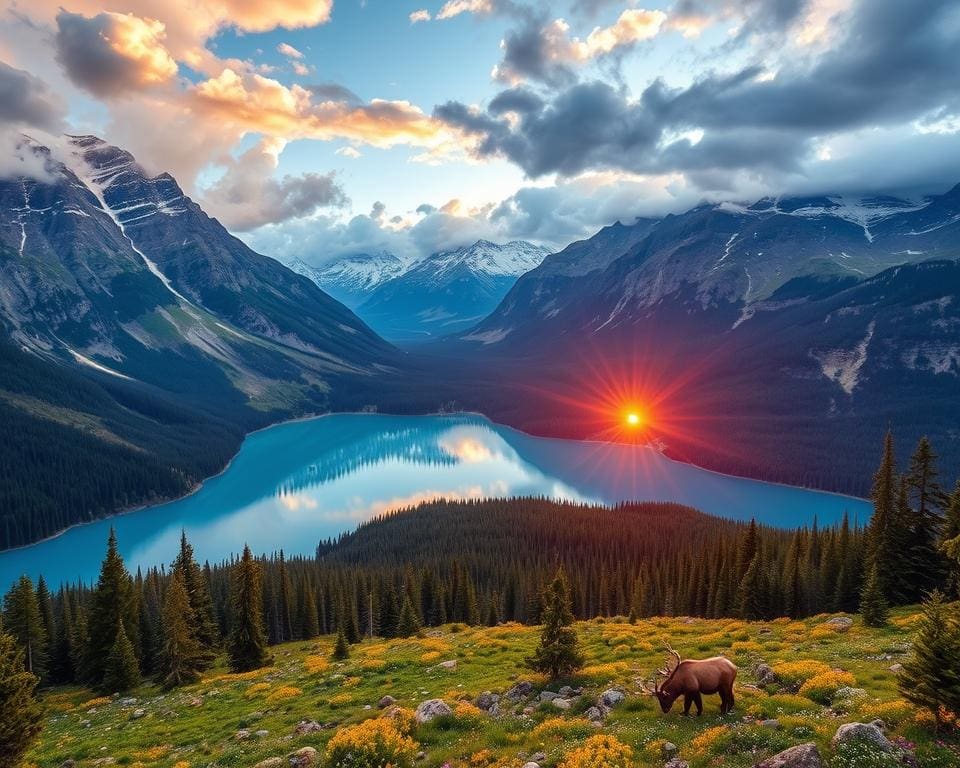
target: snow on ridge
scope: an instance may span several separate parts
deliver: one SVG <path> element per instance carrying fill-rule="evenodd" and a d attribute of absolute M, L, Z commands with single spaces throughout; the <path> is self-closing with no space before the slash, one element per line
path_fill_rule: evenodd
<path fill-rule="evenodd" d="M 811 350 L 810 355 L 819 362 L 823 376 L 837 383 L 849 396 L 859 383 L 860 372 L 868 357 L 868 347 L 873 337 L 875 328 L 875 321 L 871 321 L 867 327 L 866 336 L 852 349 L 832 349 L 821 352 Z"/>

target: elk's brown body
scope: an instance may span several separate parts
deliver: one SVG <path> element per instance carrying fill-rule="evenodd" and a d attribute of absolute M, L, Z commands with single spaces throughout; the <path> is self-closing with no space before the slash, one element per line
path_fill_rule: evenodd
<path fill-rule="evenodd" d="M 676 700 L 682 696 L 684 700 L 684 714 L 688 716 L 691 705 L 696 705 L 698 717 L 703 712 L 702 695 L 719 694 L 721 699 L 721 715 L 730 712 L 734 706 L 734 695 L 733 690 L 738 668 L 726 657 L 715 657 L 703 660 L 682 660 L 677 652 L 671 649 L 670 653 L 677 660 L 672 670 L 667 668 L 658 671 L 667 678 L 659 685 L 655 685 L 653 689 L 647 688 L 647 692 L 657 697 L 663 712 L 668 713 Z"/>

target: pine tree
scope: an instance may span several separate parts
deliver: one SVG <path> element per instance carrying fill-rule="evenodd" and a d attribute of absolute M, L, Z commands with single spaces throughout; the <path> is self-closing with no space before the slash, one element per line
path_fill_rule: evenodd
<path fill-rule="evenodd" d="M 89 666 L 89 636 L 86 610 L 82 606 L 78 606 L 74 615 L 73 628 L 70 638 L 70 653 L 76 681 L 89 683 L 93 682 L 93 675 Z"/>
<path fill-rule="evenodd" d="M 115 638 L 104 664 L 102 681 L 98 689 L 104 693 L 123 693 L 140 684 L 140 675 L 138 662 L 133 645 L 127 634 L 122 619 L 117 624 Z"/>
<path fill-rule="evenodd" d="M 766 617 L 769 609 L 769 599 L 768 586 L 761 553 L 758 549 L 745 574 L 738 591 L 738 599 L 739 613 L 742 618 L 749 620 L 758 620 Z"/>
<path fill-rule="evenodd" d="M 398 623 L 397 632 L 397 636 L 403 638 L 410 637 L 415 634 L 420 628 L 420 624 L 410 598 L 409 595 L 405 595 Z"/>
<path fill-rule="evenodd" d="M 3 757 L 3 765 L 13 768 L 20 765 L 25 754 L 39 735 L 43 724 L 43 711 L 33 694 L 38 682 L 37 677 L 25 670 L 23 652 L 14 638 L 5 632 L 0 632 L 0 753 Z"/>
<path fill-rule="evenodd" d="M 194 551 L 187 539 L 185 531 L 181 531 L 180 553 L 173 565 L 173 570 L 181 571 L 192 617 L 191 632 L 201 647 L 211 652 L 208 656 L 211 661 L 214 657 L 213 651 L 220 641 L 219 629 L 216 620 L 214 607 L 206 575 L 194 558 Z"/>
<path fill-rule="evenodd" d="M 51 647 L 56 633 L 56 627 L 53 612 L 53 602 L 44 577 L 42 575 L 38 577 L 36 592 L 36 597 L 46 637 L 46 646 L 44 649 L 45 656 L 49 659 L 52 649 Z"/>
<path fill-rule="evenodd" d="M 337 661 L 342 661 L 348 659 L 350 654 L 349 645 L 342 623 L 338 630 L 335 646 L 332 654 L 332 658 Z"/>
<path fill-rule="evenodd" d="M 751 519 L 750 523 L 738 547 L 736 562 L 736 570 L 735 577 L 738 582 L 743 579 L 758 550 L 758 541 L 759 537 L 758 530 L 755 520 Z"/>
<path fill-rule="evenodd" d="M 860 600 L 860 610 L 864 623 L 871 627 L 881 627 L 886 625 L 889 613 L 889 608 L 882 589 L 877 566 L 873 565 L 870 569 Z"/>
<path fill-rule="evenodd" d="M 89 637 L 85 665 L 92 683 L 98 687 L 104 681 L 105 665 L 116 643 L 119 625 L 123 625 L 125 635 L 133 648 L 130 632 L 139 625 L 133 593 L 131 578 L 118 551 L 116 535 L 111 527 L 108 542 L 108 552 L 102 564 L 99 579 L 92 596 L 86 630 Z"/>
<path fill-rule="evenodd" d="M 231 669 L 236 672 L 248 671 L 262 667 L 268 663 L 267 640 L 263 620 L 262 586 L 260 568 L 252 556 L 249 546 L 245 546 L 242 557 L 233 568 L 231 601 L 232 611 L 232 629 L 227 646 Z"/>
<path fill-rule="evenodd" d="M 308 640 L 315 638 L 320 634 L 319 618 L 317 607 L 316 596 L 308 581 L 304 579 L 302 584 L 301 593 L 301 609 L 300 611 L 301 639 Z"/>
<path fill-rule="evenodd" d="M 958 480 L 948 502 L 941 539 L 941 549 L 948 558 L 948 573 L 946 581 L 946 591 L 948 596 L 955 599 L 960 597 L 960 557 L 951 554 L 951 547 L 960 547 L 960 480 Z"/>
<path fill-rule="evenodd" d="M 292 586 L 287 571 L 284 553 L 282 549 L 279 554 L 279 568 L 278 575 L 279 587 L 278 624 L 279 628 L 278 643 L 287 642 L 294 638 L 292 595 Z"/>
<path fill-rule="evenodd" d="M 51 646 L 52 650 L 50 662 L 50 678 L 53 683 L 64 684 L 76 681 L 77 676 L 73 661 L 72 647 L 71 643 L 74 630 L 70 598 L 62 588 L 59 595 L 60 611 L 60 620 L 57 624 L 55 637 Z"/>
<path fill-rule="evenodd" d="M 910 588 L 907 599 L 914 601 L 942 582 L 946 565 L 939 548 L 943 523 L 943 509 L 947 501 L 947 497 L 938 481 L 937 458 L 928 439 L 922 437 L 911 459 L 910 468 L 904 482 L 910 495 L 909 540 L 909 550 L 910 572 L 908 576 Z"/>
<path fill-rule="evenodd" d="M 883 455 L 879 466 L 874 476 L 872 498 L 874 509 L 867 534 L 867 553 L 866 564 L 868 569 L 875 565 L 878 565 L 878 574 L 883 574 L 892 560 L 892 544 L 890 540 L 891 526 L 896 515 L 896 464 L 892 431 L 888 430 L 885 436 Z M 889 594 L 888 580 L 881 575 L 881 588 L 885 595 Z"/>
<path fill-rule="evenodd" d="M 543 626 L 539 643 L 532 657 L 527 659 L 527 664 L 536 671 L 549 674 L 554 679 L 571 674 L 583 665 L 584 659 L 579 650 L 576 633 L 572 626 L 574 620 L 567 579 L 561 566 L 543 597 L 544 607 L 542 618 Z"/>
<path fill-rule="evenodd" d="M 25 669 L 39 678 L 43 679 L 47 669 L 47 651 L 48 639 L 39 603 L 31 581 L 25 574 L 15 584 L 4 598 L 3 624 L 5 631 L 12 635 L 24 652 Z"/>
<path fill-rule="evenodd" d="M 941 720 L 941 708 L 955 712 L 960 711 L 960 627 L 955 606 L 949 606 L 940 591 L 934 591 L 923 605 L 921 617 L 914 642 L 912 657 L 904 662 L 899 681 L 900 690 L 905 699 L 932 712 L 939 730 Z"/>
<path fill-rule="evenodd" d="M 163 613 L 163 646 L 159 661 L 159 677 L 163 686 L 168 689 L 198 681 L 201 671 L 209 666 L 209 654 L 201 644 L 189 621 L 194 615 L 189 604 L 189 600 L 181 569 L 173 569 L 164 602 Z"/>

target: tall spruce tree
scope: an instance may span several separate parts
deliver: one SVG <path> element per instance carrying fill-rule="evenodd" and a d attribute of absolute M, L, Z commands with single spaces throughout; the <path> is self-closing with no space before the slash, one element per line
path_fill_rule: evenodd
<path fill-rule="evenodd" d="M 569 585 L 562 566 L 543 596 L 544 608 L 542 618 L 543 625 L 539 643 L 533 655 L 527 659 L 527 664 L 534 670 L 550 675 L 551 679 L 555 679 L 572 674 L 583 665 L 584 659 L 579 649 L 576 633 L 572 625 L 574 620 L 571 603 Z"/>
<path fill-rule="evenodd" d="M 337 635 L 332 655 L 333 660 L 340 661 L 346 660 L 350 654 L 349 645 L 342 622 L 338 629 Z"/>
<path fill-rule="evenodd" d="M 124 635 L 133 649 L 134 643 L 130 633 L 136 631 L 139 621 L 136 602 L 133 593 L 132 580 L 119 553 L 115 531 L 111 528 L 109 536 L 107 553 L 102 565 L 97 584 L 91 597 L 90 610 L 86 624 L 87 638 L 85 667 L 93 684 L 98 687 L 104 682 L 105 666 L 117 642 L 118 628 L 122 625 Z"/>
<path fill-rule="evenodd" d="M 860 601 L 860 610 L 864 623 L 871 627 L 881 627 L 886 625 L 889 613 L 889 607 L 881 585 L 877 565 L 873 564 L 866 579 Z"/>
<path fill-rule="evenodd" d="M 946 564 L 939 549 L 943 524 L 943 510 L 947 502 L 947 496 L 938 480 L 939 474 L 936 464 L 937 457 L 928 439 L 922 436 L 912 457 L 905 482 L 909 497 L 908 508 L 904 511 L 909 529 L 909 559 L 910 571 L 908 575 L 910 589 L 905 597 L 911 601 L 917 600 L 931 589 L 941 584 L 945 575 Z"/>
<path fill-rule="evenodd" d="M 912 656 L 904 662 L 899 681 L 900 690 L 904 698 L 932 713 L 939 729 L 942 718 L 941 713 L 943 709 L 953 712 L 960 711 L 960 626 L 955 605 L 948 604 L 940 591 L 934 591 L 924 603 L 913 646 Z"/>
<path fill-rule="evenodd" d="M 141 679 L 138 661 L 133 644 L 126 632 L 122 618 L 117 624 L 114 642 L 106 659 L 103 670 L 103 677 L 97 689 L 104 693 L 123 693 L 139 685 Z"/>
<path fill-rule="evenodd" d="M 412 637 L 420 628 L 420 623 L 415 611 L 409 595 L 405 595 L 402 606 L 398 623 L 397 632 L 397 636 L 403 638 Z"/>
<path fill-rule="evenodd" d="M 259 564 L 255 561 L 248 546 L 245 546 L 242 557 L 233 567 L 231 600 L 232 612 L 231 619 L 232 627 L 227 645 L 230 667 L 236 672 L 248 671 L 267 665 L 269 658 L 266 633 L 263 622 L 262 578 Z"/>
<path fill-rule="evenodd" d="M 180 552 L 172 567 L 181 572 L 192 617 L 192 633 L 198 644 L 209 652 L 208 657 L 212 661 L 215 655 L 213 652 L 220 640 L 219 632 L 207 577 L 195 559 L 193 548 L 187 539 L 185 531 L 181 531 Z"/>
<path fill-rule="evenodd" d="M 175 567 L 172 573 L 164 600 L 163 613 L 163 644 L 159 662 L 159 678 L 162 685 L 167 689 L 195 682 L 200 678 L 201 671 L 210 665 L 210 652 L 204 648 L 190 624 L 190 620 L 195 616 L 190 604 L 182 570 Z"/>
<path fill-rule="evenodd" d="M 24 661 L 26 670 L 41 679 L 46 675 L 48 658 L 47 653 L 48 637 L 37 596 L 30 579 L 25 575 L 20 577 L 4 598 L 3 627 L 17 641 L 24 652 Z"/>
<path fill-rule="evenodd" d="M 954 490 L 950 496 L 946 511 L 942 534 L 941 549 L 946 555 L 948 562 L 946 585 L 946 594 L 953 599 L 960 597 L 960 556 L 954 555 L 954 549 L 960 549 L 960 480 L 957 480 Z"/>
<path fill-rule="evenodd" d="M 66 684 L 77 680 L 76 670 L 74 669 L 72 649 L 71 645 L 73 632 L 73 619 L 70 599 L 65 590 L 61 589 L 58 598 L 60 609 L 60 619 L 56 626 L 54 639 L 51 645 L 50 674 L 51 683 Z"/>
<path fill-rule="evenodd" d="M 39 735 L 43 724 L 43 711 L 34 694 L 38 681 L 37 677 L 25 670 L 23 652 L 16 640 L 10 634 L 0 631 L 0 753 L 5 767 L 16 768 L 21 764 L 24 756 Z"/>

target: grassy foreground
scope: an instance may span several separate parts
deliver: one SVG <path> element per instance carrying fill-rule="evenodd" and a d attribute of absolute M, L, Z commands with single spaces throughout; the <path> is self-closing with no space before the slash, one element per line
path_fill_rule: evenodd
<path fill-rule="evenodd" d="M 244 767 L 309 746 L 317 748 L 322 765 L 326 744 L 338 729 L 381 715 L 376 703 L 387 693 L 409 711 L 426 699 L 443 698 L 455 713 L 413 728 L 411 735 L 423 753 L 418 766 L 520 766 L 535 753 L 545 753 L 541 766 L 554 766 L 596 733 L 610 734 L 632 748 L 636 766 L 663 766 L 663 742 L 672 742 L 689 766 L 749 766 L 791 745 L 813 741 L 833 768 L 877 768 L 904 764 L 901 758 L 860 750 L 834 750 L 830 740 L 842 722 L 884 720 L 891 740 L 909 742 L 921 767 L 960 765 L 960 748 L 952 735 L 935 736 L 929 719 L 899 697 L 894 666 L 908 652 L 915 612 L 908 609 L 894 612 L 890 626 L 879 631 L 862 627 L 858 616 L 846 632 L 825 624 L 826 615 L 799 622 L 783 619 L 770 622 L 668 618 L 637 621 L 597 620 L 576 625 L 588 665 L 575 678 L 550 684 L 525 669 L 524 659 L 536 645 L 537 628 L 512 624 L 478 629 L 449 625 L 418 638 L 366 642 L 353 647 L 349 661 L 331 663 L 332 638 L 274 647 L 274 666 L 239 676 L 217 667 L 198 684 L 168 693 L 148 684 L 124 698 L 97 698 L 84 688 L 55 689 L 45 694 L 48 716 L 45 731 L 26 764 L 46 768 L 73 758 L 79 768 L 106 765 L 169 768 Z M 736 710 L 725 718 L 719 715 L 719 697 L 706 697 L 702 718 L 684 718 L 680 701 L 669 715 L 662 715 L 652 699 L 640 695 L 637 680 L 664 663 L 664 641 L 669 641 L 686 659 L 725 654 L 739 665 Z M 585 690 L 568 711 L 530 699 L 492 716 L 470 704 L 481 691 L 503 692 L 519 680 L 530 680 L 536 693 L 568 684 Z M 600 693 L 619 685 L 627 696 L 597 727 L 583 715 Z M 761 660 L 773 667 L 781 682 L 758 687 L 752 669 Z M 296 736 L 297 723 L 317 720 L 325 729 Z M 864 691 L 838 695 L 843 687 Z M 453 670 L 439 665 L 455 659 Z"/>

